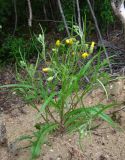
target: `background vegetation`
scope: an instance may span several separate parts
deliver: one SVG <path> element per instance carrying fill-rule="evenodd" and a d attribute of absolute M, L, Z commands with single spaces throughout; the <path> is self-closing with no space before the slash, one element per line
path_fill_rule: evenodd
<path fill-rule="evenodd" d="M 0 43 L 1 47 L 0 52 L 0 57 L 1 61 L 3 61 L 7 58 L 11 58 L 11 59 L 15 60 L 15 53 L 18 58 L 19 56 L 19 47 L 23 48 L 23 51 L 24 49 L 28 59 L 31 55 L 35 55 L 35 52 L 32 46 L 32 42 L 31 40 L 27 42 L 27 40 L 31 39 L 31 33 L 36 32 L 34 33 L 38 33 L 40 32 L 40 28 L 38 24 L 40 23 L 45 30 L 46 28 L 46 33 L 52 31 L 60 32 L 61 30 L 64 34 L 65 33 L 65 29 L 59 9 L 58 4 L 58 2 L 54 0 L 37 0 L 37 2 L 34 0 L 31 1 L 32 13 L 32 26 L 29 33 L 29 29 L 28 24 L 29 12 L 27 0 L 18 1 L 16 0 L 11 0 L 13 1 L 7 0 L 1 0 L 0 3 L 1 8 L 0 11 L 0 38 L 1 36 Z M 91 3 L 96 16 L 98 21 L 99 26 L 102 31 L 106 31 L 109 27 L 114 22 L 114 18 L 109 0 L 103 0 L 105 1 L 97 0 L 91 0 Z M 71 26 L 71 22 L 78 23 L 78 14 L 77 10 L 76 1 L 74 0 L 61 0 L 61 2 L 65 17 L 67 22 L 69 26 Z M 94 30 L 94 25 L 90 10 L 86 1 L 79 0 L 80 11 L 81 15 L 81 19 L 87 17 L 86 21 L 87 29 L 87 34 L 89 35 L 96 30 Z M 30 51 L 30 55 L 29 57 L 29 53 Z M 23 45 L 26 44 L 28 45 Z"/>

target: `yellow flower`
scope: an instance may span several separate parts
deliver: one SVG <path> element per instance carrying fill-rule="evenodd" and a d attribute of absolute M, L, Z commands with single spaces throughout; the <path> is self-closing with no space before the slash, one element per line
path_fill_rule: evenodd
<path fill-rule="evenodd" d="M 73 43 L 73 39 L 71 37 L 69 40 L 69 44 L 72 45 Z"/>
<path fill-rule="evenodd" d="M 66 39 L 65 43 L 68 45 L 72 45 L 73 43 L 73 39 L 71 37 L 70 39 Z"/>
<path fill-rule="evenodd" d="M 83 57 L 84 59 L 88 57 L 90 55 L 86 52 L 85 51 L 82 55 L 82 59 Z"/>
<path fill-rule="evenodd" d="M 52 71 L 52 69 L 50 68 L 43 68 L 42 71 L 46 73 L 50 71 Z"/>
<path fill-rule="evenodd" d="M 89 51 L 89 53 L 93 53 L 94 45 L 95 47 L 95 43 L 96 42 L 92 41 Z"/>
<path fill-rule="evenodd" d="M 74 56 L 75 54 L 75 52 L 70 53 Z"/>
<path fill-rule="evenodd" d="M 94 47 L 95 46 L 95 42 L 93 41 L 92 40 L 91 47 Z"/>
<path fill-rule="evenodd" d="M 56 45 L 58 48 L 61 44 L 61 41 L 59 40 L 56 41 Z"/>
<path fill-rule="evenodd" d="M 69 39 L 66 39 L 65 43 L 68 44 L 69 44 Z"/>

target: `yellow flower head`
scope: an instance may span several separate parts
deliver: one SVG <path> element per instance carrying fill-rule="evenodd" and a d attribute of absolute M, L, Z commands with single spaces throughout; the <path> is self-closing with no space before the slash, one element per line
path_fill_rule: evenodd
<path fill-rule="evenodd" d="M 86 59 L 89 55 L 87 52 L 85 52 L 82 54 L 82 58 Z"/>
<path fill-rule="evenodd" d="M 58 48 L 61 44 L 61 41 L 59 40 L 57 40 L 56 43 L 55 43 Z"/>
<path fill-rule="evenodd" d="M 74 56 L 75 54 L 75 52 L 70 53 Z"/>
<path fill-rule="evenodd" d="M 73 39 L 71 37 L 69 40 L 69 44 L 72 45 L 73 43 Z"/>
<path fill-rule="evenodd" d="M 43 68 L 42 71 L 46 73 L 50 71 L 52 71 L 52 69 L 50 68 Z"/>
<path fill-rule="evenodd" d="M 92 40 L 91 47 L 94 47 L 95 46 L 95 42 L 93 41 Z"/>
<path fill-rule="evenodd" d="M 89 53 L 93 53 L 94 48 L 95 44 L 95 43 L 96 42 L 92 41 L 89 51 Z"/>
<path fill-rule="evenodd" d="M 71 37 L 70 39 L 66 39 L 65 43 L 68 45 L 72 45 L 73 43 L 73 39 Z"/>
<path fill-rule="evenodd" d="M 70 40 L 69 42 L 69 39 L 66 39 L 65 43 L 68 44 L 69 44 Z"/>

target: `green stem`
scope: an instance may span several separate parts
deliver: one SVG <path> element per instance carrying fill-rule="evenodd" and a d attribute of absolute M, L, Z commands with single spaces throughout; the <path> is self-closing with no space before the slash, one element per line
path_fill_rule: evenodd
<path fill-rule="evenodd" d="M 37 107 L 36 105 L 32 105 L 35 106 L 32 108 L 34 108 L 39 112 L 44 121 L 48 123 L 48 121 L 44 116 L 42 113 L 40 113 L 40 111 Z"/>
<path fill-rule="evenodd" d="M 60 128 L 62 132 L 64 129 L 64 122 L 63 124 L 64 120 L 63 117 L 64 119 L 64 103 L 62 103 L 60 111 Z"/>
<path fill-rule="evenodd" d="M 46 107 L 48 111 L 48 113 L 50 116 L 52 120 L 54 120 L 55 123 L 60 124 L 54 117 L 51 111 L 50 111 L 48 106 Z"/>

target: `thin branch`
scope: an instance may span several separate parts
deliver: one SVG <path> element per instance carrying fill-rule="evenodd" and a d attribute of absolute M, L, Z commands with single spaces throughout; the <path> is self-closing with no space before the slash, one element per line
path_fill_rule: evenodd
<path fill-rule="evenodd" d="M 14 7 L 15 17 L 15 23 L 13 32 L 13 36 L 14 36 L 16 31 L 17 25 L 17 11 L 16 0 L 13 0 Z"/>
<path fill-rule="evenodd" d="M 104 44 L 103 41 L 103 40 L 100 30 L 98 26 L 97 20 L 95 16 L 94 12 L 91 5 L 90 0 L 87 0 L 87 2 L 91 12 L 95 25 L 99 38 L 105 53 L 107 59 L 109 64 L 109 67 L 111 74 L 113 73 L 111 64 L 109 58 L 109 57 Z"/>
<path fill-rule="evenodd" d="M 29 15 L 28 24 L 30 28 L 32 25 L 32 12 L 31 1 L 29 0 L 27 0 L 29 12 Z"/>
<path fill-rule="evenodd" d="M 48 113 L 52 119 L 53 121 L 54 119 L 54 122 L 60 125 L 60 124 L 54 117 L 48 106 L 47 107 Z"/>
<path fill-rule="evenodd" d="M 47 14 L 45 4 L 43 4 L 43 9 L 45 17 L 45 19 L 49 19 L 47 17 Z"/>
<path fill-rule="evenodd" d="M 80 10 L 79 4 L 79 0 L 76 0 L 77 7 L 78 19 L 79 28 L 82 33 L 81 19 Z"/>
<path fill-rule="evenodd" d="M 53 15 L 53 10 L 51 2 L 51 0 L 49 0 L 49 4 L 52 16 L 52 19 L 55 20 L 54 13 Z"/>
<path fill-rule="evenodd" d="M 39 112 L 41 117 L 42 117 L 45 122 L 49 122 L 48 121 L 45 117 L 40 111 L 36 105 L 35 104 L 35 108 L 33 105 L 33 109 L 34 107 L 38 112 L 38 114 Z M 32 106 L 32 105 L 31 104 L 31 106 Z"/>
<path fill-rule="evenodd" d="M 76 12 L 75 8 L 76 2 L 77 1 L 73 0 L 73 7 L 74 17 L 75 25 L 77 23 L 76 16 Z"/>
<path fill-rule="evenodd" d="M 33 19 L 33 21 L 37 21 L 48 22 L 53 22 L 58 23 L 63 22 L 65 21 L 58 20 L 46 19 L 48 20 L 42 19 Z M 70 23 L 72 22 L 68 21 L 66 22 Z"/>
<path fill-rule="evenodd" d="M 62 7 L 61 2 L 60 0 L 56 0 L 58 1 L 58 6 L 63 20 L 67 33 L 70 38 L 70 33 L 68 27 L 64 14 Z"/>
<path fill-rule="evenodd" d="M 123 107 L 119 109 L 108 114 L 109 115 L 122 111 L 125 111 L 125 106 L 123 106 Z"/>

